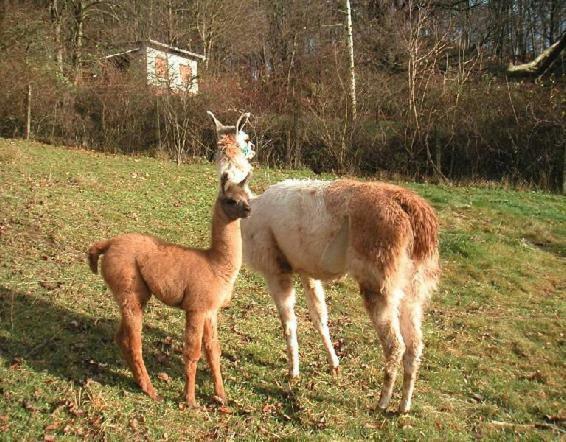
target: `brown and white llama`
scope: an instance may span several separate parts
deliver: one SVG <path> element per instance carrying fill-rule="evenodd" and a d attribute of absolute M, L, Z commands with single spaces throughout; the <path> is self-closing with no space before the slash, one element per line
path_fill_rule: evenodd
<path fill-rule="evenodd" d="M 101 273 L 121 311 L 121 322 L 116 338 L 125 359 L 141 389 L 154 399 L 158 397 L 147 372 L 142 355 L 142 316 L 144 307 L 152 294 L 169 306 L 180 308 L 186 312 L 186 321 L 183 352 L 186 378 L 185 398 L 189 405 L 196 406 L 195 383 L 197 364 L 201 356 L 202 342 L 214 382 L 215 395 L 224 402 L 226 398 L 220 368 L 220 349 L 217 330 L 217 314 L 220 307 L 229 301 L 242 261 L 240 218 L 246 218 L 250 213 L 249 197 L 246 191 L 249 172 L 240 182 L 234 183 L 227 172 L 222 172 L 219 193 L 214 206 L 212 222 L 212 238 L 210 247 L 206 250 L 196 249 L 168 243 L 154 237 L 137 233 L 123 235 L 93 244 L 88 251 L 88 259 L 92 272 L 97 273 L 98 259 L 102 254 Z"/>
<path fill-rule="evenodd" d="M 403 361 L 404 371 L 402 399 L 398 409 L 402 412 L 409 412 L 416 377 L 423 348 L 421 325 L 423 309 L 439 279 L 438 226 L 436 213 L 421 197 L 402 187 L 378 182 L 288 180 L 271 186 L 261 195 L 250 200 L 254 216 L 242 222 L 244 261 L 265 276 L 272 297 L 277 307 L 286 339 L 290 376 L 299 376 L 299 361 L 296 317 L 294 312 L 295 294 L 292 282 L 293 272 L 300 275 L 312 321 L 322 337 L 331 369 L 337 370 L 339 362 L 333 347 L 327 323 L 327 309 L 321 280 L 331 280 L 349 274 L 357 281 L 365 306 L 379 337 L 385 357 L 384 380 L 378 406 L 385 410 L 389 405 L 399 364 Z"/>
<path fill-rule="evenodd" d="M 216 126 L 217 144 L 217 150 L 215 155 L 215 159 L 219 175 L 226 173 L 230 182 L 240 182 L 251 173 L 253 168 L 249 162 L 255 155 L 252 144 L 247 133 L 242 130 L 249 119 L 251 113 L 245 113 L 240 116 L 235 126 L 225 125 L 220 122 L 210 110 L 206 112 L 213 120 Z M 247 185 L 245 189 L 249 196 L 253 196 Z"/>

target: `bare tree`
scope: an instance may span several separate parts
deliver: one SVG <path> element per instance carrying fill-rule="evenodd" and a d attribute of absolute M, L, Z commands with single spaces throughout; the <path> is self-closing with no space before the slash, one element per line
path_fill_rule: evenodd
<path fill-rule="evenodd" d="M 63 75 L 63 54 L 64 50 L 62 32 L 62 25 L 63 11 L 62 13 L 63 6 L 60 0 L 50 0 L 50 11 L 51 19 L 54 25 L 55 55 L 56 60 L 58 69 L 60 74 Z"/>
<path fill-rule="evenodd" d="M 83 60 L 83 50 L 85 30 L 85 22 L 91 17 L 98 15 L 108 15 L 118 20 L 116 12 L 119 4 L 116 0 L 70 0 L 75 27 L 73 40 L 74 44 L 73 60 L 74 74 L 74 83 L 79 84 L 81 75 Z"/>
<path fill-rule="evenodd" d="M 517 77 L 537 77 L 544 74 L 547 70 L 560 55 L 562 51 L 566 46 L 566 31 L 558 41 L 554 42 L 550 47 L 545 50 L 531 62 L 518 65 L 509 65 L 507 71 L 510 76 Z"/>
<path fill-rule="evenodd" d="M 353 41 L 352 28 L 352 16 L 351 9 L 350 0 L 345 1 L 347 20 L 347 37 L 349 57 L 350 83 L 350 92 L 351 106 L 352 120 L 356 120 L 357 113 L 356 92 L 356 79 L 354 57 Z"/>

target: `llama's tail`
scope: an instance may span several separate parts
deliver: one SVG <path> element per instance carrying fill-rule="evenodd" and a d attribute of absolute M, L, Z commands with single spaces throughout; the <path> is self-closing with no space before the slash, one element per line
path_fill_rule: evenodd
<path fill-rule="evenodd" d="M 429 259 L 438 260 L 438 221 L 436 213 L 432 207 L 423 199 L 419 196 L 411 192 L 404 191 L 402 192 L 396 192 L 395 198 L 403 210 L 408 214 L 413 232 L 413 245 L 412 258 L 418 261 L 423 261 Z"/>
<path fill-rule="evenodd" d="M 111 240 L 104 240 L 95 243 L 89 247 L 87 254 L 89 265 L 91 270 L 94 274 L 98 274 L 98 264 L 99 256 L 105 253 L 111 244 Z"/>

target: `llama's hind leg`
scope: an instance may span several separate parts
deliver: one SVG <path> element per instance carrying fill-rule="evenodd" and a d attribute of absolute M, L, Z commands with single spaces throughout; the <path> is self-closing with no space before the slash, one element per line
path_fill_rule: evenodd
<path fill-rule="evenodd" d="M 404 293 L 400 290 L 376 290 L 361 286 L 361 293 L 364 299 L 365 306 L 377 332 L 381 343 L 385 359 L 384 374 L 384 379 L 378 406 L 382 409 L 386 409 L 390 402 L 395 381 L 404 350 L 404 344 L 400 329 L 399 312 L 399 303 Z"/>
<path fill-rule="evenodd" d="M 121 305 L 122 320 L 115 340 L 121 349 L 123 356 L 132 372 L 135 380 L 143 391 L 156 401 L 160 399 L 152 384 L 145 366 L 142 353 L 142 325 L 143 307 L 146 300 L 141 300 L 133 296 L 123 298 Z"/>
<path fill-rule="evenodd" d="M 269 290 L 278 310 L 283 329 L 284 335 L 286 339 L 289 373 L 292 378 L 299 376 L 299 357 L 297 335 L 297 322 L 294 307 L 296 298 L 294 289 L 292 283 L 292 278 L 290 274 L 281 274 L 268 277 L 267 280 Z"/>
<path fill-rule="evenodd" d="M 405 343 L 406 349 L 403 357 L 404 375 L 403 380 L 402 399 L 399 408 L 400 413 L 405 413 L 410 410 L 412 397 L 423 348 L 423 343 L 421 327 L 422 315 L 422 305 L 418 302 L 410 300 L 406 302 L 402 302 L 400 308 L 400 318 L 401 332 Z"/>
<path fill-rule="evenodd" d="M 315 327 L 321 335 L 327 354 L 327 358 L 333 374 L 338 371 L 339 361 L 332 343 L 328 326 L 328 315 L 323 286 L 320 281 L 302 275 L 301 280 L 305 291 L 307 304 L 312 322 Z"/>

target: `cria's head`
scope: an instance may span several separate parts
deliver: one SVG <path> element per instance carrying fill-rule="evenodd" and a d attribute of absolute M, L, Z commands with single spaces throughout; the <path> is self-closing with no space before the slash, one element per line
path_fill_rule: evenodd
<path fill-rule="evenodd" d="M 250 215 L 251 209 L 249 202 L 249 197 L 246 188 L 247 182 L 251 175 L 251 173 L 246 176 L 241 182 L 235 183 L 230 182 L 227 172 L 221 176 L 220 184 L 221 190 L 220 188 L 219 200 L 221 207 L 228 219 L 233 220 L 240 218 L 246 218 Z"/>

